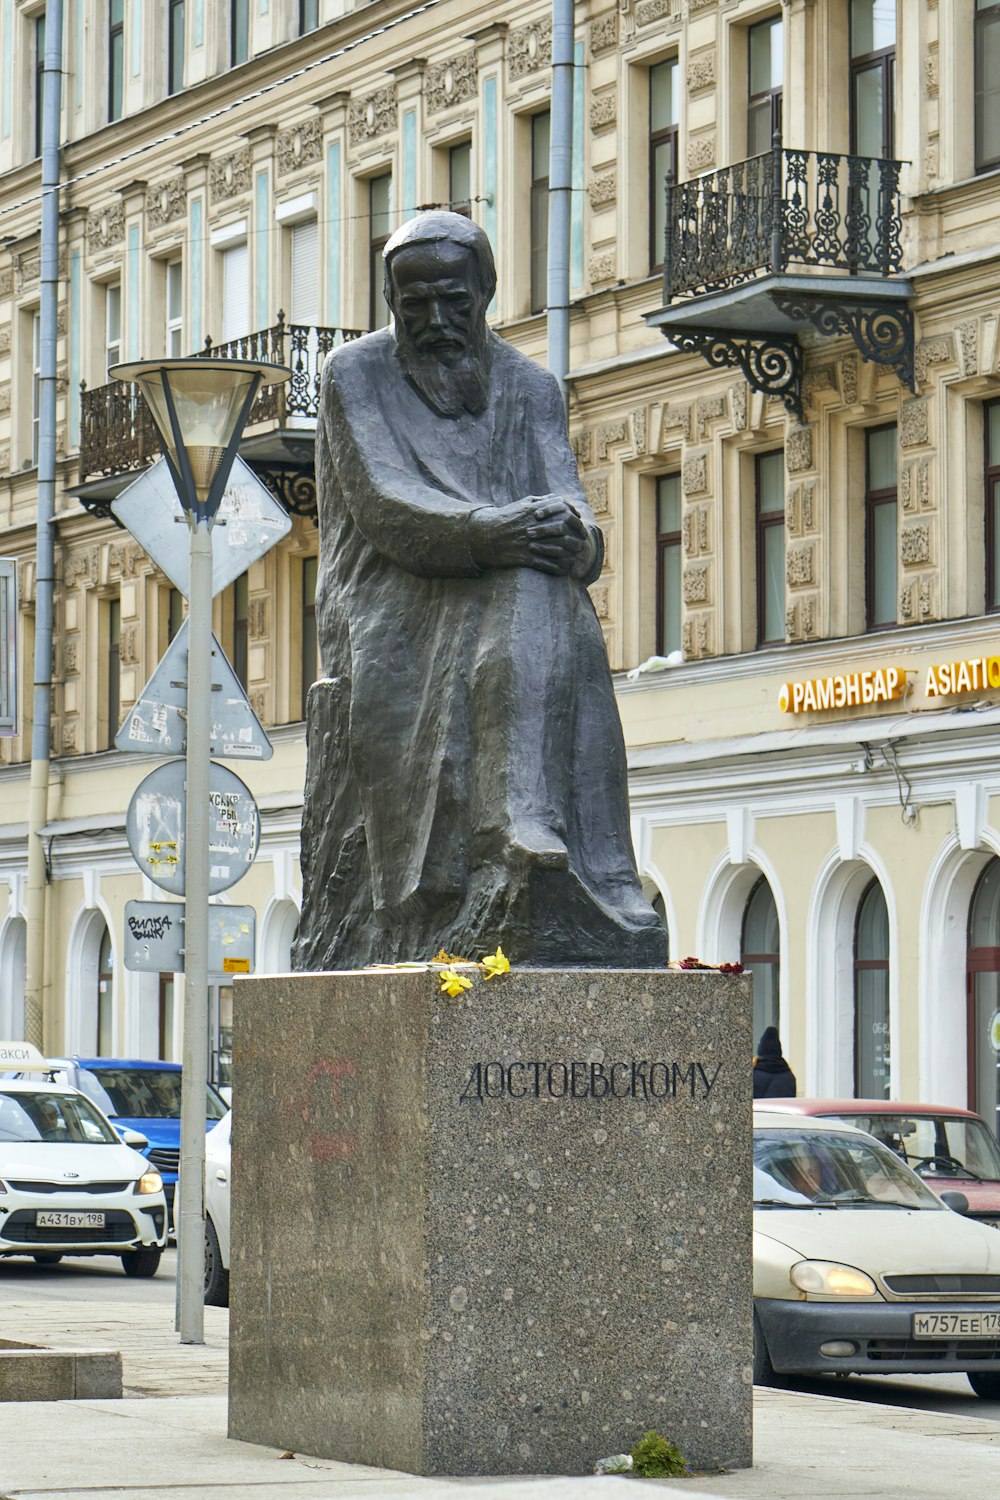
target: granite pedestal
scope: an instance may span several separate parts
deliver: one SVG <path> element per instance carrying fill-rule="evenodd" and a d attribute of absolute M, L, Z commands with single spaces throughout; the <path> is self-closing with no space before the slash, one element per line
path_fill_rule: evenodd
<path fill-rule="evenodd" d="M 479 972 L 461 1000 L 448 1000 L 433 969 L 289 975 L 238 982 L 234 1008 L 230 1436 L 334 1459 L 430 1475 L 587 1473 L 598 1456 L 630 1449 L 650 1427 L 673 1439 L 697 1469 L 751 1463 L 751 1012 L 749 979 L 712 972 L 520 970 L 488 981 Z"/>

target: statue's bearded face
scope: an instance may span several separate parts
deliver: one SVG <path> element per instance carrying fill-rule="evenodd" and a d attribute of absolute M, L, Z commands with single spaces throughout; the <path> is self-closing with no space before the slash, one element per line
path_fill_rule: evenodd
<path fill-rule="evenodd" d="M 482 412 L 488 399 L 489 368 L 488 335 L 485 319 L 487 299 L 480 285 L 475 259 L 466 248 L 443 240 L 417 244 L 399 250 L 390 262 L 389 299 L 394 316 L 398 355 L 404 371 L 426 402 L 442 415 L 453 417 L 465 412 Z"/>

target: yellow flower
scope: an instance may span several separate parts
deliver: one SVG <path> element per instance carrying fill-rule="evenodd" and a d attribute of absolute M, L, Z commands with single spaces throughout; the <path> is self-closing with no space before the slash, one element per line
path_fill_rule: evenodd
<path fill-rule="evenodd" d="M 451 969 L 446 969 L 439 974 L 442 991 L 452 998 L 459 996 L 464 991 L 472 988 L 472 980 L 456 973 Z"/>
<path fill-rule="evenodd" d="M 456 964 L 464 964 L 470 961 L 456 954 L 448 954 L 442 946 L 431 962 L 438 963 L 443 963 L 451 965 Z"/>
<path fill-rule="evenodd" d="M 482 961 L 481 966 L 486 972 L 487 980 L 509 972 L 510 963 L 499 944 L 495 954 L 485 956 Z"/>

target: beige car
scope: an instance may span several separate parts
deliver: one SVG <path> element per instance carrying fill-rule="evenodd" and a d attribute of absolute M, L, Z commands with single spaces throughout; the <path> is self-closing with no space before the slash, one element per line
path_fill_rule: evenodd
<path fill-rule="evenodd" d="M 897 1155 L 866 1133 L 835 1122 L 754 1109 L 754 1381 L 765 1385 L 784 1375 L 964 1372 L 977 1395 L 1000 1400 L 1000 1231 L 963 1217 L 940 1201 Z"/>

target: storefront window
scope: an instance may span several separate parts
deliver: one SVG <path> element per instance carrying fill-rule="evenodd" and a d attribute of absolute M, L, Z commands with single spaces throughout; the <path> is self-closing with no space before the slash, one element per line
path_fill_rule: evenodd
<path fill-rule="evenodd" d="M 753 974 L 753 1037 L 754 1044 L 768 1026 L 779 1026 L 780 937 L 777 912 L 772 892 L 765 878 L 761 876 L 751 893 L 744 913 L 741 960 L 745 968 Z"/>
<path fill-rule="evenodd" d="M 992 859 L 980 876 L 972 901 L 969 929 L 968 970 L 969 1104 L 1000 1134 L 1000 860 Z"/>
<path fill-rule="evenodd" d="M 881 1099 L 890 1097 L 889 923 L 885 897 L 877 880 L 873 880 L 866 889 L 858 909 L 855 942 L 855 1097 Z"/>

